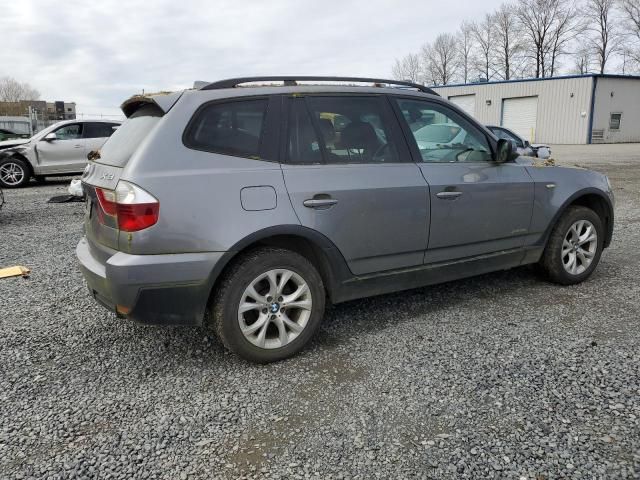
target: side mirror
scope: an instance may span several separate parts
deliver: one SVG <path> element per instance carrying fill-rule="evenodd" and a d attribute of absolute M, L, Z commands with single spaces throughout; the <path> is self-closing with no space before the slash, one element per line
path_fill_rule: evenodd
<path fill-rule="evenodd" d="M 527 148 L 531 146 L 530 142 L 528 140 L 524 140 L 524 147 Z"/>
<path fill-rule="evenodd" d="M 510 141 L 503 139 L 498 139 L 497 147 L 494 160 L 498 163 L 504 163 L 513 160 L 518 157 L 517 152 L 514 152 L 512 143 Z"/>
<path fill-rule="evenodd" d="M 57 136 L 56 133 L 53 132 L 48 134 L 44 137 L 45 142 L 46 141 L 52 141 L 57 140 Z"/>

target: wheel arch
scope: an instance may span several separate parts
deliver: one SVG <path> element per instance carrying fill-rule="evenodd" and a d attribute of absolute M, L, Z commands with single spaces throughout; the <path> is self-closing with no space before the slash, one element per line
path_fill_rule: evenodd
<path fill-rule="evenodd" d="M 271 227 L 257 231 L 239 241 L 228 250 L 217 263 L 210 275 L 209 282 L 210 287 L 209 304 L 214 296 L 220 281 L 231 266 L 243 253 L 262 246 L 278 247 L 293 251 L 301 255 L 311 262 L 318 271 L 324 283 L 328 298 L 332 301 L 339 296 L 340 285 L 344 280 L 352 275 L 342 255 L 334 244 L 325 236 L 311 229 L 298 225 L 283 225 Z"/>
<path fill-rule="evenodd" d="M 553 228 L 569 207 L 574 206 L 583 206 L 589 208 L 595 212 L 602 220 L 605 231 L 604 248 L 606 248 L 611 244 L 614 220 L 614 211 L 612 201 L 605 193 L 598 189 L 594 188 L 586 188 L 575 193 L 566 200 L 558 210 L 554 216 L 548 227 L 544 237 L 545 246 Z"/>

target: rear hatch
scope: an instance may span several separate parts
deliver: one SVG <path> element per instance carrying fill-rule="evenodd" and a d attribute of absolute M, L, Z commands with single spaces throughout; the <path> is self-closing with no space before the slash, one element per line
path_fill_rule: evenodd
<path fill-rule="evenodd" d="M 180 96 L 172 93 L 159 101 L 154 97 L 135 97 L 124 103 L 122 107 L 127 119 L 113 134 L 98 152 L 92 152 L 87 166 L 82 176 L 83 188 L 86 195 L 84 226 L 87 239 L 93 254 L 103 263 L 119 249 L 118 241 L 123 219 L 116 210 L 116 189 L 118 189 L 118 198 L 125 197 L 132 188 L 138 190 L 138 204 L 141 197 L 148 202 L 153 202 L 144 196 L 145 192 L 124 181 L 120 181 L 122 174 L 130 159 L 143 142 L 157 127 L 164 115 Z M 132 205 L 127 205 L 124 214 L 132 213 Z"/>

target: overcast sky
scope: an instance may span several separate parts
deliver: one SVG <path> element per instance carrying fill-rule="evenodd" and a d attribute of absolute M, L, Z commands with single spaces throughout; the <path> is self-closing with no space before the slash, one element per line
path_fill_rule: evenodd
<path fill-rule="evenodd" d="M 442 32 L 455 31 L 463 19 L 474 20 L 497 7 L 501 0 L 402 1 L 382 0 L 351 1 L 347 0 L 279 0 L 261 1 L 239 0 L 114 0 L 82 1 L 17 0 L 2 2 L 0 9 L 0 76 L 8 75 L 31 84 L 41 92 L 42 99 L 76 101 L 79 112 L 87 114 L 117 114 L 120 103 L 129 96 L 142 91 L 173 90 L 192 86 L 194 80 L 212 80 L 247 75 L 309 74 L 389 77 L 394 59 L 413 51 Z"/>

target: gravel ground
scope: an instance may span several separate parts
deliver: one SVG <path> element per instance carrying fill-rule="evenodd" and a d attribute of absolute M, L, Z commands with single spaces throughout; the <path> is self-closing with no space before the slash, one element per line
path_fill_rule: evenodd
<path fill-rule="evenodd" d="M 251 365 L 228 353 L 201 329 L 149 327 L 120 320 L 90 300 L 75 262 L 74 248 L 81 234 L 82 204 L 47 204 L 45 199 L 67 188 L 64 181 L 7 192 L 7 203 L 0 213 L 0 265 L 24 264 L 33 270 L 30 279 L 0 279 L 0 478 L 164 478 L 168 479 L 305 478 L 640 478 L 640 282 L 637 276 L 640 264 L 640 150 L 634 145 L 635 155 L 621 165 L 605 159 L 589 165 L 610 175 L 618 200 L 615 239 L 592 278 L 582 285 L 562 288 L 541 281 L 532 269 L 526 268 L 335 306 L 329 313 L 313 345 L 293 359 L 268 366 Z"/>

